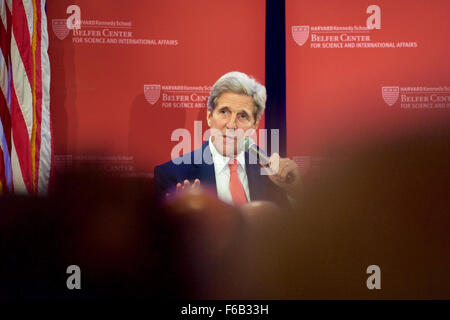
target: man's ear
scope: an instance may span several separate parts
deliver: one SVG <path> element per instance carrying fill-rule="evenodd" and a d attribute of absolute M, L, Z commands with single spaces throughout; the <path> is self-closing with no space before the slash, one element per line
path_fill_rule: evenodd
<path fill-rule="evenodd" d="M 256 130 L 258 128 L 259 124 L 259 120 L 257 120 L 257 122 L 256 120 L 253 126 L 251 127 Z"/>
<path fill-rule="evenodd" d="M 211 119 L 211 114 L 212 114 L 210 110 L 209 109 L 207 110 L 206 119 L 209 127 L 210 125 L 211 127 L 210 121 L 211 123 L 210 117 Z"/>

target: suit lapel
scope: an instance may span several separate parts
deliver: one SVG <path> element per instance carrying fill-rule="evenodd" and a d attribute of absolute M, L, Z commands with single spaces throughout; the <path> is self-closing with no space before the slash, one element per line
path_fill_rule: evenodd
<path fill-rule="evenodd" d="M 260 169 L 260 165 L 258 164 L 250 164 L 249 157 L 250 157 L 248 152 L 245 152 L 245 156 L 246 170 L 249 187 L 250 199 L 253 200 L 251 201 L 264 199 L 264 194 L 263 185 L 261 184 Z"/>
<path fill-rule="evenodd" d="M 197 164 L 193 161 L 194 165 L 193 166 L 193 174 L 192 172 L 193 177 L 197 177 L 201 182 L 201 184 L 205 185 L 209 185 L 213 186 L 217 193 L 216 181 L 215 176 L 214 165 L 212 161 L 212 155 L 209 146 L 209 142 L 207 141 L 202 145 L 201 152 L 202 152 L 201 163 Z M 201 150 L 199 149 L 197 152 Z"/>

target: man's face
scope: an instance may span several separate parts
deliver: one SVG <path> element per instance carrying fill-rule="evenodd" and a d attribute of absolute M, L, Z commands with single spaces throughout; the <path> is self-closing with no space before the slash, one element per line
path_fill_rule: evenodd
<path fill-rule="evenodd" d="M 251 135 L 252 129 L 256 130 L 259 121 L 255 121 L 255 106 L 252 97 L 242 94 L 238 94 L 230 92 L 224 92 L 219 97 L 216 106 L 213 111 L 207 111 L 207 118 L 208 124 L 211 129 L 212 140 L 217 150 L 225 156 L 235 156 L 240 150 L 239 146 L 241 139 L 245 136 Z"/>

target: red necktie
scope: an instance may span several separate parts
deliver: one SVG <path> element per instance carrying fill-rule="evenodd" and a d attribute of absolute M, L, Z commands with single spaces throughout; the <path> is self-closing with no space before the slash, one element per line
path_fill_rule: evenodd
<path fill-rule="evenodd" d="M 248 202 L 243 186 L 238 176 L 237 170 L 238 164 L 236 160 L 231 159 L 229 162 L 230 174 L 230 182 L 229 182 L 232 199 L 235 205 L 240 205 L 244 204 Z"/>

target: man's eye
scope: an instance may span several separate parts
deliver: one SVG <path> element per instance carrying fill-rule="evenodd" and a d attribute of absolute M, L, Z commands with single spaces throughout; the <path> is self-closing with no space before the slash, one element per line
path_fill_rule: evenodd
<path fill-rule="evenodd" d="M 248 118 L 247 114 L 243 113 L 239 115 L 241 116 L 240 117 L 244 119 L 247 119 Z"/>

